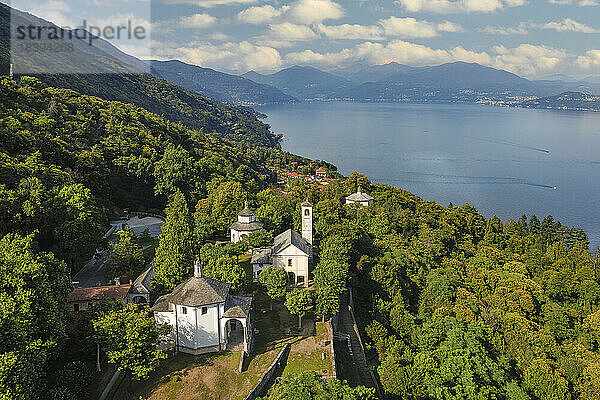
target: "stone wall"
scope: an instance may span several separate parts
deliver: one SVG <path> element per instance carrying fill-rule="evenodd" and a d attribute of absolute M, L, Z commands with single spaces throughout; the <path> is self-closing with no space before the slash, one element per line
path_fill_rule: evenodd
<path fill-rule="evenodd" d="M 330 335 L 329 334 L 330 348 L 331 357 L 332 369 L 332 377 L 335 378 L 337 377 L 337 371 L 335 355 L 334 338 L 334 325 L 332 319 L 330 319 L 327 324 Z"/>
<path fill-rule="evenodd" d="M 282 372 L 285 366 L 284 360 L 288 353 L 290 348 L 290 344 L 286 343 L 281 351 L 273 362 L 269 367 L 263 374 L 256 385 L 244 399 L 245 400 L 253 400 L 262 395 L 265 394 L 272 384 L 276 375 Z"/>

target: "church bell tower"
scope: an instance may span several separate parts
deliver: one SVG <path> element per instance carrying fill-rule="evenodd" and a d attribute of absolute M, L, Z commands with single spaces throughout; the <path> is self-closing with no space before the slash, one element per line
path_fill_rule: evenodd
<path fill-rule="evenodd" d="M 302 220 L 302 236 L 312 247 L 313 241 L 313 207 L 311 203 L 307 200 L 301 204 Z"/>

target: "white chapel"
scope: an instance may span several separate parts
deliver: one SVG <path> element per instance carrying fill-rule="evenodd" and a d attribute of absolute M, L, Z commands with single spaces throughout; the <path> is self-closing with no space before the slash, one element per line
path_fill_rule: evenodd
<path fill-rule="evenodd" d="M 273 246 L 265 249 L 258 249 L 254 251 L 251 261 L 253 268 L 253 278 L 256 282 L 261 271 L 271 266 L 285 269 L 288 274 L 288 284 L 308 287 L 309 263 L 309 259 L 312 258 L 312 237 L 313 211 L 311 203 L 307 200 L 301 204 L 302 220 L 302 234 L 290 229 L 275 237 Z"/>
<path fill-rule="evenodd" d="M 166 341 L 175 346 L 176 350 L 192 354 L 198 354 L 221 351 L 227 349 L 240 349 L 248 353 L 251 349 L 253 344 L 252 297 L 230 295 L 230 285 L 202 275 L 202 263 L 198 260 L 194 266 L 194 276 L 175 287 L 171 293 L 158 298 L 152 309 L 157 323 L 170 325 L 172 329 Z"/>
<path fill-rule="evenodd" d="M 248 207 L 248 203 L 246 200 L 245 207 L 238 214 L 237 218 L 238 218 L 237 222 L 233 223 L 230 228 L 231 234 L 231 242 L 236 243 L 248 238 L 249 235 L 254 232 L 263 229 L 263 225 L 256 220 L 255 212 Z"/>

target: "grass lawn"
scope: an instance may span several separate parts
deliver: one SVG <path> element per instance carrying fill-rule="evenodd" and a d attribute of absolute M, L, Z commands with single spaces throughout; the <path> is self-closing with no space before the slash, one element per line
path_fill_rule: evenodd
<path fill-rule="evenodd" d="M 112 400 L 137 400 L 141 398 L 145 400 L 176 400 L 229 399 L 234 400 L 243 399 L 257 382 L 259 378 L 276 357 L 278 350 L 273 350 L 255 356 L 250 363 L 247 370 L 241 373 L 237 372 L 241 352 L 226 352 L 215 354 L 195 356 L 181 353 L 174 355 L 163 361 L 150 379 L 145 382 L 136 382 L 126 381 Z"/>
<path fill-rule="evenodd" d="M 326 323 L 319 322 L 315 323 L 310 320 L 303 323 L 305 333 L 306 331 L 306 325 L 314 325 L 314 335 L 303 337 L 293 342 L 283 375 L 290 374 L 298 374 L 304 371 L 314 371 L 318 374 L 326 376 L 332 375 L 332 367 L 330 345 L 329 346 L 330 336 Z M 322 359 L 322 353 L 326 354 L 325 359 Z M 323 346 L 325 340 L 327 344 Z"/>

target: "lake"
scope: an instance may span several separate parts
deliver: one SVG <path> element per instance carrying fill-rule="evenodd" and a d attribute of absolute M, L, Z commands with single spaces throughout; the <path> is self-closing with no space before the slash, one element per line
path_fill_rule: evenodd
<path fill-rule="evenodd" d="M 540 219 L 549 214 L 566 225 L 581 227 L 588 233 L 592 249 L 600 244 L 600 113 L 570 112 L 456 104 L 407 104 L 331 102 L 266 106 L 257 108 L 269 117 L 264 121 L 271 125 L 274 132 L 284 134 L 283 149 L 313 159 L 326 160 L 336 165 L 342 174 L 348 175 L 354 170 L 367 175 L 371 180 L 403 188 L 425 199 L 435 201 L 446 206 L 450 203 L 461 205 L 468 202 L 488 217 L 496 215 L 505 221 L 518 218 L 523 214 L 536 214 Z"/>

